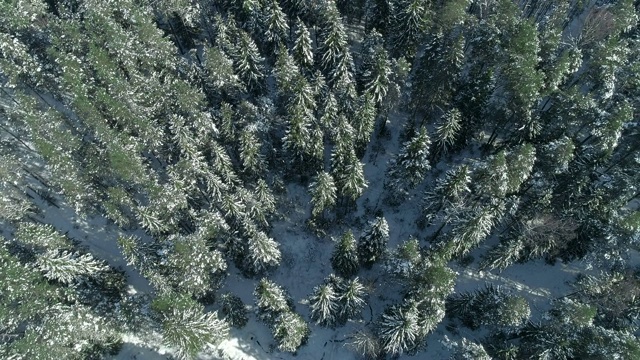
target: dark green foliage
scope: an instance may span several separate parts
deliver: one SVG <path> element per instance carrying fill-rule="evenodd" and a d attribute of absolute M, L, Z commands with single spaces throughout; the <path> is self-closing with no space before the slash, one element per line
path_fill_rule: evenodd
<path fill-rule="evenodd" d="M 367 295 L 367 290 L 357 277 L 353 279 L 346 279 L 338 282 L 336 286 L 338 298 L 338 308 L 339 312 L 338 320 L 341 322 L 356 318 L 360 314 L 366 303 L 365 298 Z"/>
<path fill-rule="evenodd" d="M 370 222 L 358 240 L 357 250 L 359 259 L 365 268 L 370 268 L 375 263 L 381 260 L 386 251 L 386 248 L 389 237 L 389 228 L 386 219 L 383 217 L 378 217 Z"/>
<path fill-rule="evenodd" d="M 458 318 L 467 326 L 474 329 L 482 325 L 499 327 L 516 328 L 523 325 L 528 319 L 530 315 L 530 309 L 526 300 L 521 296 L 511 294 L 498 286 L 495 287 L 491 285 L 484 289 L 473 292 L 467 292 L 450 296 L 447 300 L 447 312 L 450 316 Z"/>
<path fill-rule="evenodd" d="M 421 127 L 413 137 L 408 141 L 404 143 L 400 152 L 390 163 L 389 169 L 390 186 L 397 192 L 415 187 L 423 180 L 431 166 L 429 162 L 429 152 L 431 141 L 427 133 L 426 128 Z"/>
<path fill-rule="evenodd" d="M 309 326 L 301 316 L 291 311 L 285 311 L 277 317 L 274 329 L 274 336 L 278 342 L 278 349 L 281 351 L 294 352 L 301 346 L 305 344 L 309 336 L 310 332 Z"/>
<path fill-rule="evenodd" d="M 472 327 L 487 326 L 488 340 L 479 344 L 455 337 L 454 359 L 472 357 L 574 359 L 638 358 L 638 277 L 632 265 L 640 236 L 637 110 L 640 106 L 638 1 L 389 0 L 321 1 L 283 0 L 32 1 L 0 0 L 0 227 L 8 238 L 1 249 L 0 358 L 97 358 L 120 345 L 119 332 L 141 337 L 161 330 L 165 342 L 180 358 L 192 357 L 226 337 L 228 325 L 203 309 L 216 300 L 232 326 L 247 324 L 246 307 L 233 294 L 217 295 L 227 271 L 260 276 L 300 254 L 280 253 L 292 249 L 284 230 L 311 206 L 310 224 L 323 224 L 318 234 L 331 235 L 362 226 L 363 214 L 378 216 L 356 240 L 349 231 L 337 242 L 330 263 L 335 272 L 311 293 L 310 318 L 328 327 L 369 320 L 369 329 L 359 329 L 351 340 L 359 353 L 372 357 L 418 352 L 448 310 Z M 456 275 L 447 263 L 466 273 L 474 257 L 483 259 L 480 267 L 501 270 L 517 262 L 581 259 L 571 264 L 595 270 L 576 281 L 575 292 L 555 300 L 549 314 L 533 314 L 541 322 L 522 324 L 529 311 L 523 297 L 492 288 L 452 296 Z M 283 288 L 264 278 L 255 287 L 257 314 L 272 328 L 279 350 L 294 352 L 312 335 Z M 330 244 L 317 238 L 312 251 L 325 252 Z M 383 211 L 398 229 L 391 240 Z M 368 292 L 372 292 L 371 314 L 362 312 Z M 365 285 L 356 277 L 361 266 L 367 267 Z M 418 228 L 404 221 L 419 211 Z M 299 195 L 298 186 L 307 187 L 311 196 Z M 144 277 L 152 289 L 138 288 Z M 122 254 L 111 252 L 116 240 Z M 119 273 L 106 264 L 124 266 Z M 296 241 L 311 241 L 302 232 Z M 388 241 L 398 246 L 387 252 Z"/>
<path fill-rule="evenodd" d="M 229 330 L 228 324 L 223 320 L 218 319 L 216 312 L 210 313 L 205 312 L 203 306 L 183 294 L 173 294 L 169 293 L 153 300 L 152 307 L 159 314 L 162 322 L 163 334 L 163 343 L 176 348 L 176 355 L 182 359 L 190 359 L 195 358 L 196 354 L 208 346 L 213 346 L 225 338 Z"/>
<path fill-rule="evenodd" d="M 335 290 L 331 283 L 328 283 L 315 287 L 312 294 L 309 299 L 311 314 L 311 318 L 315 320 L 318 323 L 324 325 L 332 325 L 336 320 L 336 316 L 338 312 L 338 306 L 337 302 L 338 298 Z"/>
<path fill-rule="evenodd" d="M 229 325 L 237 328 L 241 328 L 245 326 L 248 321 L 248 312 L 245 305 L 239 297 L 231 293 L 226 293 L 220 296 L 221 311 Z"/>
<path fill-rule="evenodd" d="M 331 264 L 334 271 L 343 277 L 348 278 L 356 274 L 359 269 L 359 263 L 357 247 L 355 238 L 350 230 L 347 230 L 341 237 L 336 244 L 331 257 Z"/>

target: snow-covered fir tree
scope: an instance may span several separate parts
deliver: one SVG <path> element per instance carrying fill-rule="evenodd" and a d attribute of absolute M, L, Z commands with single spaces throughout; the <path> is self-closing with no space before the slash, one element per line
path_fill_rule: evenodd
<path fill-rule="evenodd" d="M 171 312 L 167 313 L 163 322 L 163 340 L 167 345 L 175 347 L 177 351 L 176 355 L 182 359 L 190 359 L 195 358 L 196 354 L 206 346 L 213 346 L 225 338 L 229 329 L 227 323 L 222 320 L 218 319 L 216 313 L 204 313 L 203 310 L 195 307 L 189 307 L 187 308 L 173 308 Z"/>
<path fill-rule="evenodd" d="M 277 317 L 274 329 L 274 336 L 278 342 L 278 349 L 281 351 L 294 352 L 307 341 L 310 331 L 308 324 L 305 321 L 300 315 L 291 311 L 285 311 Z"/>
<path fill-rule="evenodd" d="M 420 336 L 420 329 L 418 315 L 414 307 L 406 307 L 394 305 L 386 309 L 376 324 L 376 330 L 377 334 L 380 339 L 382 349 L 386 352 L 392 354 L 400 354 L 408 352 L 414 349 Z"/>
<path fill-rule="evenodd" d="M 309 298 L 309 304 L 311 312 L 311 318 L 321 325 L 332 325 L 336 320 L 336 315 L 338 310 L 337 297 L 336 291 L 330 283 L 325 283 L 325 284 L 314 287 L 313 293 Z"/>
<path fill-rule="evenodd" d="M 331 258 L 331 264 L 334 271 L 343 277 L 348 278 L 356 274 L 359 268 L 359 263 L 357 246 L 355 238 L 351 230 L 347 230 L 340 238 L 335 245 Z"/>
<path fill-rule="evenodd" d="M 224 316 L 225 321 L 231 326 L 238 328 L 242 328 L 247 324 L 248 320 L 248 313 L 247 309 L 245 305 L 240 298 L 232 293 L 225 293 L 220 296 L 221 311 Z"/>
<path fill-rule="evenodd" d="M 299 19 L 298 19 L 296 23 L 296 28 L 294 45 L 292 51 L 293 56 L 299 66 L 306 69 L 311 69 L 314 63 L 314 51 L 311 38 L 310 33 L 306 25 Z"/>
<path fill-rule="evenodd" d="M 369 223 L 358 240 L 357 248 L 358 252 L 358 256 L 360 261 L 364 267 L 369 268 L 375 263 L 381 260 L 386 251 L 387 244 L 389 239 L 389 227 L 385 217 L 378 217 Z"/>
<path fill-rule="evenodd" d="M 268 322 L 273 321 L 278 314 L 289 310 L 289 297 L 285 292 L 283 288 L 275 283 L 263 277 L 257 285 L 254 291 L 255 301 L 263 319 Z"/>
<path fill-rule="evenodd" d="M 472 292 L 467 292 L 450 296 L 447 300 L 447 313 L 460 319 L 466 325 L 472 328 L 476 328 L 481 325 L 502 327 L 509 328 L 516 328 L 523 325 L 530 317 L 531 311 L 527 301 L 522 296 L 511 294 L 503 288 L 499 286 L 488 286 L 483 289 Z"/>
<path fill-rule="evenodd" d="M 346 279 L 337 284 L 338 306 L 340 321 L 343 321 L 356 318 L 360 314 L 366 303 L 365 297 L 367 296 L 367 291 L 364 286 L 357 277 L 353 279 Z"/>
<path fill-rule="evenodd" d="M 388 172 L 391 180 L 390 186 L 401 191 L 405 189 L 414 187 L 422 181 L 426 175 L 427 171 L 431 168 L 429 161 L 429 151 L 431 142 L 427 132 L 426 128 L 422 127 L 418 131 L 410 140 L 404 143 L 402 148 L 397 156 L 391 161 Z"/>
<path fill-rule="evenodd" d="M 331 174 L 324 172 L 319 172 L 314 181 L 310 183 L 309 187 L 312 198 L 311 202 L 313 206 L 312 211 L 312 217 L 318 217 L 326 209 L 334 205 L 336 201 L 336 196 L 337 188 Z"/>

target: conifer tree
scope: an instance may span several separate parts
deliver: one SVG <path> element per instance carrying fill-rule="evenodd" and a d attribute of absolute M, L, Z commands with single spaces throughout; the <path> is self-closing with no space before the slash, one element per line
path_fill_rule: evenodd
<path fill-rule="evenodd" d="M 280 6 L 278 1 L 274 0 L 266 1 L 265 12 L 265 16 L 266 28 L 264 32 L 266 39 L 274 48 L 280 44 L 286 44 L 286 40 L 288 36 L 289 26 L 287 22 L 287 17 Z"/>
<path fill-rule="evenodd" d="M 364 60 L 363 69 L 361 77 L 364 85 L 364 91 L 370 94 L 374 102 L 381 104 L 389 91 L 391 71 L 391 62 L 389 61 L 387 51 L 381 46 L 377 46 L 371 58 Z"/>
<path fill-rule="evenodd" d="M 264 167 L 264 161 L 260 147 L 260 142 L 254 131 L 246 129 L 240 134 L 240 155 L 243 167 L 249 174 L 258 174 Z"/>
<path fill-rule="evenodd" d="M 262 64 L 264 60 L 259 51 L 255 43 L 248 33 L 241 31 L 239 33 L 239 38 L 233 49 L 232 56 L 234 60 L 234 67 L 239 77 L 247 86 L 250 90 L 259 90 L 262 86 L 263 76 L 264 78 L 263 68 Z"/>
<path fill-rule="evenodd" d="M 507 175 L 507 192 L 510 193 L 517 192 L 522 184 L 528 179 L 532 171 L 536 157 L 536 152 L 534 146 L 528 143 L 525 143 L 513 151 L 508 154 L 506 160 L 509 165 Z"/>
<path fill-rule="evenodd" d="M 225 320 L 229 325 L 237 328 L 241 328 L 245 326 L 248 321 L 248 312 L 244 304 L 241 299 L 237 296 L 231 293 L 225 293 L 220 296 L 220 301 L 222 314 L 225 316 Z"/>
<path fill-rule="evenodd" d="M 186 297 L 177 295 L 168 295 L 164 298 L 156 299 L 155 304 L 156 308 L 163 316 L 163 340 L 166 344 L 175 348 L 177 356 L 181 359 L 190 359 L 194 358 L 198 352 L 209 346 L 214 346 L 223 339 L 225 338 L 229 330 L 228 324 L 223 320 L 218 319 L 217 313 L 213 312 L 206 313 L 203 306 Z"/>
<path fill-rule="evenodd" d="M 323 171 L 318 173 L 314 181 L 308 186 L 312 197 L 311 201 L 313 206 L 312 211 L 312 217 L 318 217 L 326 209 L 334 205 L 336 201 L 336 195 L 337 189 L 334 181 L 332 177 L 329 173 Z"/>
<path fill-rule="evenodd" d="M 70 284 L 82 277 L 97 276 L 99 272 L 105 271 L 107 268 L 103 263 L 95 259 L 89 254 L 81 254 L 64 251 L 60 252 L 50 250 L 40 255 L 39 254 L 36 264 L 39 269 L 44 272 L 44 276 L 49 279 L 56 280 L 66 284 Z"/>
<path fill-rule="evenodd" d="M 271 281 L 263 277 L 257 285 L 254 294 L 256 300 L 256 304 L 261 314 L 262 319 L 269 323 L 273 321 L 280 314 L 289 310 L 289 298 L 282 287 Z"/>
<path fill-rule="evenodd" d="M 487 325 L 503 327 L 517 327 L 522 325 L 528 320 L 531 311 L 527 302 L 523 297 L 511 294 L 501 287 L 487 286 L 486 288 L 472 292 L 467 292 L 450 296 L 447 300 L 447 313 L 453 316 L 460 318 L 464 324 L 472 328 L 476 328 L 481 325 Z"/>
<path fill-rule="evenodd" d="M 473 210 L 467 215 L 457 221 L 452 230 L 450 239 L 443 247 L 445 253 L 450 259 L 454 257 L 463 256 L 481 243 L 489 234 L 494 225 L 501 217 L 504 210 L 504 202 L 499 202 L 496 204 L 488 205 Z"/>
<path fill-rule="evenodd" d="M 248 254 L 245 255 L 248 269 L 254 273 L 260 273 L 271 267 L 276 266 L 280 263 L 281 257 L 281 253 L 278 246 L 278 243 L 261 231 L 251 231 L 248 235 Z"/>
<path fill-rule="evenodd" d="M 358 256 L 361 262 L 366 268 L 370 268 L 376 262 L 380 261 L 386 250 L 387 243 L 389 238 L 389 228 L 386 219 L 383 217 L 378 217 L 369 223 L 358 240 Z"/>
<path fill-rule="evenodd" d="M 393 20 L 390 34 L 393 38 L 392 45 L 395 53 L 399 56 L 407 56 L 412 59 L 422 38 L 422 36 L 430 21 L 430 2 L 423 0 L 400 0 L 395 2 L 392 16 Z"/>
<path fill-rule="evenodd" d="M 292 51 L 294 59 L 301 68 L 310 70 L 314 64 L 314 51 L 309 31 L 305 24 L 299 19 L 297 19 L 296 26 L 295 39 Z"/>
<path fill-rule="evenodd" d="M 351 341 L 346 344 L 355 351 L 362 356 L 367 358 L 376 359 L 381 356 L 381 349 L 379 339 L 371 331 L 367 330 L 360 330 L 351 335 Z"/>
<path fill-rule="evenodd" d="M 159 263 L 163 265 L 161 271 L 165 274 L 166 278 L 175 289 L 183 293 L 188 294 L 197 298 L 203 296 L 208 292 L 212 290 L 213 281 L 212 276 L 216 273 L 220 274 L 228 267 L 221 252 L 215 250 L 210 250 L 208 245 L 206 239 L 196 234 L 186 236 L 178 236 L 172 235 L 168 238 L 168 242 L 162 245 L 163 249 L 162 254 L 159 258 Z"/>
<path fill-rule="evenodd" d="M 294 352 L 307 341 L 310 331 L 309 326 L 300 315 L 289 310 L 284 312 L 276 319 L 276 323 L 274 329 L 274 336 L 278 342 L 278 349 L 281 351 Z"/>
<path fill-rule="evenodd" d="M 386 37 L 392 14 L 393 2 L 389 0 L 365 0 L 364 12 L 365 30 L 370 31 L 373 29 L 377 30 L 384 36 Z"/>
<path fill-rule="evenodd" d="M 364 164 L 358 160 L 352 147 L 348 145 L 347 139 L 341 140 L 340 129 L 338 129 L 338 139 L 332 155 L 332 174 L 336 182 L 339 195 L 353 200 L 357 199 L 364 191 L 367 186 L 366 178 L 364 176 Z"/>
<path fill-rule="evenodd" d="M 395 305 L 390 307 L 385 310 L 377 324 L 377 333 L 380 340 L 382 349 L 386 352 L 391 354 L 398 355 L 414 349 L 420 337 L 420 329 L 418 315 L 415 308 L 410 306 L 408 307 Z"/>
<path fill-rule="evenodd" d="M 309 299 L 309 304 L 311 312 L 311 318 L 315 320 L 318 324 L 327 325 L 335 324 L 338 307 L 337 302 L 338 298 L 335 290 L 329 282 L 315 287 L 312 294 Z"/>
<path fill-rule="evenodd" d="M 480 182 L 479 187 L 485 194 L 494 198 L 500 199 L 505 197 L 509 189 L 509 170 L 505 151 L 502 151 L 491 157 L 477 170 Z"/>
<path fill-rule="evenodd" d="M 427 171 L 432 167 L 429 163 L 429 148 L 431 143 L 425 127 L 422 127 L 415 136 L 403 144 L 403 147 L 398 155 L 392 160 L 388 171 L 392 186 L 402 192 L 406 188 L 413 188 L 423 180 Z"/>
<path fill-rule="evenodd" d="M 359 268 L 359 262 L 356 241 L 351 230 L 347 230 L 336 244 L 331 257 L 331 262 L 333 270 L 340 275 L 346 278 L 348 278 L 356 274 Z"/>
<path fill-rule="evenodd" d="M 367 294 L 366 290 L 364 286 L 357 277 L 356 278 L 340 282 L 337 286 L 339 317 L 341 321 L 355 318 L 362 310 L 366 304 L 365 297 Z"/>
<path fill-rule="evenodd" d="M 445 155 L 456 146 L 459 140 L 462 120 L 460 111 L 456 108 L 452 108 L 443 115 L 440 120 L 435 129 L 434 156 Z"/>
<path fill-rule="evenodd" d="M 475 343 L 465 338 L 463 338 L 461 342 L 455 344 L 456 348 L 455 353 L 448 359 L 453 360 L 491 360 L 492 358 L 481 344 Z"/>
<path fill-rule="evenodd" d="M 442 108 L 447 108 L 452 99 L 454 90 L 457 88 L 464 63 L 464 57 L 465 39 L 463 35 L 456 37 L 435 36 L 427 44 L 424 54 L 420 58 L 419 64 L 415 71 L 414 76 L 411 97 L 414 110 L 426 110 L 432 107 L 438 106 Z M 474 95 L 478 96 L 476 87 L 474 87 Z"/>
<path fill-rule="evenodd" d="M 342 20 L 337 10 L 329 6 L 328 12 L 324 20 L 321 25 L 320 31 L 319 48 L 320 64 L 328 73 L 337 65 L 340 58 L 342 56 L 348 52 L 347 45 L 347 38 Z"/>
<path fill-rule="evenodd" d="M 358 154 L 363 154 L 374 130 L 377 113 L 374 100 L 370 94 L 366 93 L 360 97 L 357 110 L 354 117 L 350 120 L 355 132 L 356 149 Z"/>

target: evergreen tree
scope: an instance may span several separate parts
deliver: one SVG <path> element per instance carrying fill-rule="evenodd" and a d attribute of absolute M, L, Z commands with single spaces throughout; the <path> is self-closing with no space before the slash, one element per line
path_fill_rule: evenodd
<path fill-rule="evenodd" d="M 454 354 L 450 358 L 450 360 L 490 360 L 492 359 L 485 349 L 481 344 L 475 343 L 465 338 L 463 338 L 461 342 L 456 344 L 456 349 Z"/>
<path fill-rule="evenodd" d="M 368 358 L 375 359 L 379 358 L 381 354 L 381 350 L 380 343 L 378 339 L 374 334 L 367 330 L 360 330 L 351 335 L 351 340 L 346 344 L 362 356 Z"/>
<path fill-rule="evenodd" d="M 416 267 L 422 262 L 423 258 L 420 245 L 418 241 L 415 237 L 411 236 L 409 239 L 398 245 L 397 249 L 392 252 L 385 264 L 386 272 L 403 280 L 408 280 Z"/>
<path fill-rule="evenodd" d="M 345 54 L 348 53 L 347 44 L 347 36 L 342 21 L 336 8 L 328 9 L 325 20 L 321 23 L 319 45 L 320 64 L 327 72 L 334 68 L 338 63 L 339 59 Z"/>
<path fill-rule="evenodd" d="M 365 3 L 364 10 L 365 30 L 370 31 L 373 29 L 377 29 L 383 36 L 387 36 L 388 27 L 392 15 L 393 7 L 393 2 L 389 0 L 366 0 Z"/>
<path fill-rule="evenodd" d="M 344 280 L 337 285 L 339 317 L 342 321 L 355 318 L 362 310 L 366 304 L 365 297 L 367 293 L 364 286 L 357 277 L 350 280 Z"/>
<path fill-rule="evenodd" d="M 452 108 L 444 114 L 435 128 L 434 156 L 445 155 L 454 148 L 459 141 L 459 137 L 461 128 L 461 114 L 459 110 L 455 108 Z"/>
<path fill-rule="evenodd" d="M 443 245 L 443 252 L 450 258 L 463 256 L 481 243 L 489 234 L 494 225 L 501 217 L 505 204 L 501 202 L 493 205 L 487 205 L 471 211 L 468 215 L 458 220 L 451 232 L 451 237 L 446 244 Z"/>
<path fill-rule="evenodd" d="M 357 109 L 351 123 L 354 129 L 355 133 L 356 149 L 358 154 L 363 154 L 374 130 L 377 113 L 374 100 L 370 94 L 365 93 L 360 99 Z"/>
<path fill-rule="evenodd" d="M 406 187 L 413 188 L 423 180 L 427 171 L 432 167 L 429 163 L 429 148 L 431 143 L 425 127 L 422 127 L 417 134 L 408 141 L 404 143 L 400 153 L 391 161 L 388 172 L 391 180 L 391 186 L 402 192 Z"/>
<path fill-rule="evenodd" d="M 327 325 L 335 324 L 338 307 L 337 302 L 338 298 L 335 290 L 331 284 L 324 284 L 315 287 L 312 294 L 309 299 L 311 314 L 311 318 L 315 320 L 318 324 Z"/>
<path fill-rule="evenodd" d="M 507 175 L 507 192 L 512 193 L 517 192 L 522 184 L 528 179 L 532 171 L 536 157 L 536 152 L 533 145 L 526 143 L 508 154 L 506 160 L 509 165 Z"/>
<path fill-rule="evenodd" d="M 263 277 L 255 288 L 254 295 L 256 299 L 256 303 L 262 319 L 268 323 L 272 323 L 279 314 L 289 311 L 289 298 L 282 287 Z"/>
<path fill-rule="evenodd" d="M 522 325 L 528 320 L 531 311 L 527 302 L 523 297 L 517 295 L 513 295 L 506 291 L 501 287 L 487 286 L 486 288 L 472 292 L 467 292 L 450 296 L 447 300 L 447 313 L 453 316 L 460 318 L 464 324 L 474 329 L 482 325 L 517 328 Z"/>
<path fill-rule="evenodd" d="M 95 259 L 89 254 L 81 254 L 64 251 L 60 252 L 50 250 L 38 256 L 36 263 L 38 268 L 43 271 L 46 278 L 59 281 L 66 284 L 70 284 L 82 277 L 97 276 L 99 272 L 107 270 L 107 268 L 103 263 Z"/>
<path fill-rule="evenodd" d="M 245 255 L 248 269 L 253 273 L 259 273 L 263 272 L 270 267 L 276 266 L 280 263 L 281 257 L 281 253 L 278 246 L 278 243 L 261 231 L 250 231 L 248 235 L 248 248 L 249 252 Z"/>
<path fill-rule="evenodd" d="M 389 228 L 386 219 L 383 217 L 378 217 L 371 221 L 358 240 L 358 256 L 361 262 L 366 268 L 370 268 L 374 263 L 380 261 L 385 252 L 389 236 Z"/>
<path fill-rule="evenodd" d="M 391 63 L 383 42 L 380 35 L 374 31 L 367 38 L 363 40 L 363 57 L 359 72 L 359 79 L 362 83 L 361 88 L 370 95 L 373 101 L 379 105 L 383 102 L 389 89 L 389 85 L 391 69 Z"/>
<path fill-rule="evenodd" d="M 79 302 L 82 297 L 79 289 L 74 287 L 62 287 L 60 283 L 48 281 L 34 266 L 22 263 L 20 259 L 9 251 L 9 245 L 13 247 L 5 238 L 0 238 L 0 290 L 3 294 L 0 298 L 0 319 L 4 336 L 0 341 L 0 356 L 9 359 L 46 359 L 51 358 L 80 359 L 105 356 L 104 352 L 116 350 L 121 342 L 114 323 L 110 319 L 98 314 L 89 307 Z M 103 306 L 115 306 L 104 293 L 97 296 Z"/>
<path fill-rule="evenodd" d="M 26 194 L 26 190 L 27 180 L 25 175 L 21 169 L 18 160 L 12 156 L 0 155 L 0 190 L 0 218 L 4 221 L 17 221 L 21 219 L 32 211 L 32 205 Z"/>
<path fill-rule="evenodd" d="M 312 211 L 312 216 L 317 217 L 322 214 L 325 209 L 334 205 L 336 201 L 336 195 L 337 189 L 334 181 L 331 175 L 326 172 L 319 172 L 314 181 L 308 186 L 312 197 L 311 201 L 313 206 Z"/>
<path fill-rule="evenodd" d="M 393 9 L 391 35 L 393 39 L 392 44 L 395 54 L 412 58 L 416 52 L 422 36 L 430 21 L 430 2 L 423 0 L 400 0 L 395 2 Z"/>
<path fill-rule="evenodd" d="M 237 43 L 233 49 L 232 55 L 234 62 L 234 67 L 236 72 L 242 81 L 246 84 L 249 89 L 258 90 L 263 86 L 262 82 L 264 77 L 262 64 L 264 60 L 259 51 L 255 43 L 247 33 L 241 30 L 238 35 Z"/>
<path fill-rule="evenodd" d="M 294 352 L 307 341 L 310 331 L 309 326 L 300 315 L 291 311 L 285 311 L 276 319 L 276 323 L 274 329 L 274 336 L 278 342 L 278 349 L 281 351 Z"/>
<path fill-rule="evenodd" d="M 507 163 L 506 151 L 502 151 L 497 154 L 489 158 L 477 171 L 479 182 L 478 186 L 484 194 L 493 198 L 501 199 L 505 197 L 509 189 L 509 169 Z"/>
<path fill-rule="evenodd" d="M 367 186 L 366 179 L 364 175 L 364 164 L 357 159 L 354 149 L 349 147 L 349 148 L 345 150 L 338 148 L 332 155 L 332 174 L 336 180 L 339 195 L 355 200 L 362 194 Z"/>
<path fill-rule="evenodd" d="M 225 320 L 230 325 L 237 328 L 242 328 L 247 324 L 248 320 L 247 310 L 244 304 L 241 299 L 237 296 L 231 293 L 226 293 L 220 296 L 221 311 L 225 316 Z"/>
<path fill-rule="evenodd" d="M 296 25 L 295 39 L 292 51 L 294 59 L 301 68 L 310 70 L 314 64 L 314 51 L 309 31 L 305 24 L 298 18 Z"/>
<path fill-rule="evenodd" d="M 166 300 L 162 299 L 156 299 L 156 309 L 159 309 L 163 315 L 163 340 L 166 344 L 175 348 L 177 356 L 182 359 L 194 359 L 198 352 L 209 346 L 214 346 L 226 336 L 229 330 L 228 324 L 225 321 L 218 319 L 216 313 L 204 313 L 204 307 L 196 303 L 192 300 L 177 296 Z"/>
<path fill-rule="evenodd" d="M 382 349 L 386 352 L 392 354 L 401 354 L 413 350 L 417 346 L 417 342 L 420 338 L 420 329 L 418 316 L 414 307 L 404 307 L 396 305 L 386 309 L 378 322 L 376 327 L 378 336 L 380 339 Z"/>
<path fill-rule="evenodd" d="M 356 242 L 351 230 L 347 230 L 341 237 L 339 241 L 335 246 L 334 250 L 331 257 L 331 262 L 333 270 L 337 273 L 346 278 L 348 278 L 356 274 L 359 268 L 358 254 L 357 249 Z"/>
<path fill-rule="evenodd" d="M 286 40 L 288 36 L 289 26 L 287 22 L 287 17 L 276 0 L 269 1 L 266 1 L 265 12 L 265 16 L 266 28 L 264 32 L 267 41 L 274 47 L 280 44 L 286 44 Z"/>
<path fill-rule="evenodd" d="M 261 146 L 259 139 L 253 131 L 245 129 L 240 136 L 240 156 L 244 170 L 252 174 L 258 174 L 264 167 L 264 160 L 260 150 Z"/>
<path fill-rule="evenodd" d="M 413 81 L 411 97 L 413 110 L 425 110 L 438 106 L 442 108 L 447 108 L 459 83 L 465 57 L 464 55 L 465 41 L 465 37 L 461 35 L 457 37 L 436 36 L 427 43 L 424 53 L 421 57 L 413 77 Z M 473 88 L 473 95 L 478 96 L 477 88 Z"/>

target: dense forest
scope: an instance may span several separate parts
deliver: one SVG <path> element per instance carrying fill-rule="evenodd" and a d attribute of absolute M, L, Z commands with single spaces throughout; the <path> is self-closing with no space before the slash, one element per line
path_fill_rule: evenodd
<path fill-rule="evenodd" d="M 0 358 L 13 360 L 126 358 L 126 346 L 149 349 L 147 353 L 179 359 L 395 359 L 400 357 L 470 359 L 640 359 L 640 0 L 0 0 Z"/>

